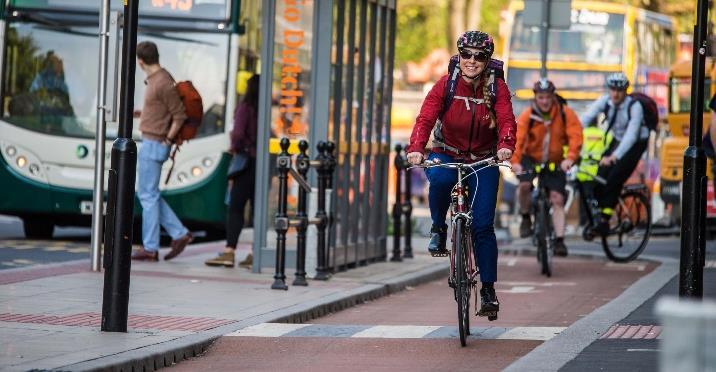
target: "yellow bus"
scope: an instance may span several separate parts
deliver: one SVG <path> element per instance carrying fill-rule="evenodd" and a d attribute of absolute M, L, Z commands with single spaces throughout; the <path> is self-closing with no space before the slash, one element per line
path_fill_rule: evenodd
<path fill-rule="evenodd" d="M 673 17 L 622 4 L 573 0 L 571 4 L 571 27 L 566 30 L 550 30 L 548 49 L 548 78 L 554 82 L 560 93 L 578 113 L 583 112 L 593 100 L 605 93 L 604 82 L 606 75 L 621 71 L 626 73 L 635 88 L 646 93 L 656 100 L 662 116 L 666 114 L 668 94 L 667 83 L 669 70 L 676 52 L 674 31 L 675 27 Z M 540 52 L 541 28 L 523 25 L 524 1 L 516 0 L 511 2 L 503 17 L 500 33 L 503 41 L 502 57 L 506 64 L 507 83 L 515 95 L 513 105 L 517 113 L 521 111 L 533 96 L 532 87 L 540 75 Z"/>
<path fill-rule="evenodd" d="M 661 146 L 660 163 L 660 195 L 664 202 L 673 205 L 674 217 L 678 217 L 679 208 L 682 185 L 684 152 L 689 142 L 690 113 L 691 107 L 691 92 L 692 62 L 690 58 L 675 62 L 670 71 L 669 82 L 669 103 L 667 119 L 671 136 L 664 139 Z M 716 91 L 716 61 L 708 57 L 706 62 L 705 100 L 704 105 L 703 134 L 708 130 L 711 114 L 708 104 L 711 97 Z M 712 182 L 709 182 L 708 204 L 707 215 L 711 218 L 716 216 L 713 200 L 714 199 Z M 710 160 L 708 160 L 707 171 L 710 180 L 714 178 Z"/>

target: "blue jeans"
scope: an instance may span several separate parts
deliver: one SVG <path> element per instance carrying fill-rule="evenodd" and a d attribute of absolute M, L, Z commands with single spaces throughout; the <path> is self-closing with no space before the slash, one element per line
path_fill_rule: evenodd
<path fill-rule="evenodd" d="M 161 196 L 159 188 L 162 164 L 168 159 L 170 147 L 153 140 L 143 139 L 141 148 L 138 155 L 138 177 L 137 194 L 143 209 L 142 214 L 142 237 L 145 250 L 154 252 L 159 250 L 159 242 L 160 226 L 164 227 L 168 234 L 175 240 L 187 234 L 188 232 L 171 208 Z"/>
<path fill-rule="evenodd" d="M 499 172 L 496 166 L 478 171 L 475 175 L 468 177 L 467 182 L 469 195 L 467 201 L 472 202 L 472 196 L 476 196 L 472 208 L 472 236 L 475 258 L 479 268 L 481 283 L 495 283 L 497 275 L 497 246 L 494 225 L 496 203 L 499 180 Z M 450 204 L 450 195 L 452 188 L 457 183 L 457 170 L 442 168 L 430 168 L 425 170 L 429 183 L 429 204 L 433 226 L 440 227 L 447 227 L 446 217 Z M 431 153 L 427 159 L 439 158 L 442 163 L 454 162 L 453 157 L 440 153 Z M 475 195 L 476 181 L 477 179 L 477 192 Z"/>

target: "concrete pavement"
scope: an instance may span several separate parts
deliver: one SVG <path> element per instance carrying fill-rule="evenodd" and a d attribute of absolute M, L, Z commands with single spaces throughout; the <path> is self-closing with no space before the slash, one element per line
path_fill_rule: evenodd
<path fill-rule="evenodd" d="M 461 352 L 454 327 L 454 304 L 444 279 L 419 287 L 414 286 L 446 275 L 447 262 L 426 257 L 422 252 L 425 241 L 415 237 L 416 258 L 399 263 L 381 262 L 338 274 L 328 282 L 311 281 L 308 288 L 292 287 L 286 292 L 269 290 L 273 273 L 253 274 L 245 269 L 206 268 L 202 262 L 221 248 L 221 243 L 193 245 L 173 262 L 133 264 L 130 307 L 130 333 L 110 334 L 99 332 L 102 276 L 88 271 L 88 261 L 0 271 L 0 370 L 54 369 L 87 370 L 114 367 L 149 369 L 160 368 L 203 353 L 216 338 L 229 334 L 244 336 L 221 338 L 211 350 L 225 350 L 235 369 L 281 368 L 281 359 L 267 358 L 272 363 L 262 365 L 259 350 L 277 346 L 295 358 L 292 367 L 311 362 L 330 367 L 334 353 L 348 358 L 359 354 L 377 362 L 408 346 L 414 356 L 409 366 L 448 366 L 460 354 L 490 361 L 488 371 L 527 361 L 532 369 L 538 367 L 540 351 L 568 341 L 575 344 L 569 353 L 561 353 L 563 362 L 545 370 L 591 367 L 588 355 L 597 358 L 602 351 L 592 352 L 603 341 L 598 338 L 610 331 L 613 325 L 658 326 L 654 321 L 628 322 L 632 312 L 664 285 L 656 285 L 652 293 L 631 298 L 632 304 L 616 312 L 608 309 L 622 306 L 611 299 L 639 290 L 639 277 L 654 278 L 655 271 L 664 271 L 664 265 L 642 261 L 620 266 L 606 261 L 597 246 L 570 241 L 570 258 L 557 260 L 553 278 L 540 277 L 535 257 L 523 254 L 531 249 L 523 240 L 501 246 L 499 290 L 504 309 L 496 323 L 472 318 L 473 336 L 467 344 L 472 353 Z M 678 253 L 678 239 L 654 239 L 645 253 Z M 393 294 L 389 298 L 326 317 L 318 318 L 372 299 Z M 270 331 L 275 337 L 258 337 L 250 332 L 262 332 L 271 323 L 291 323 Z M 177 365 L 180 369 L 196 368 L 201 358 Z M 598 328 L 584 328 L 582 324 L 599 316 Z M 399 302 L 401 298 L 411 299 L 401 305 L 370 307 L 375 304 Z M 624 358 L 633 358 L 634 350 L 647 348 L 624 347 Z M 635 335 L 659 329 L 629 328 Z M 612 353 L 619 342 L 631 342 L 620 339 L 606 345 Z M 569 339 L 576 334 L 589 335 L 577 343 Z M 248 252 L 248 244 L 240 245 L 240 259 Z M 228 350 L 257 350 L 248 355 Z M 307 348 L 306 339 L 316 339 L 312 349 Z M 673 279 L 673 273 L 664 277 L 664 283 Z M 431 350 L 443 350 L 436 354 L 430 360 Z M 313 360 L 302 354 L 313 351 Z M 418 343 L 403 344 L 412 339 Z"/>
<path fill-rule="evenodd" d="M 270 290 L 273 273 L 254 274 L 246 269 L 207 268 L 202 262 L 222 248 L 222 243 L 193 245 L 174 261 L 154 263 L 133 263 L 130 289 L 129 332 L 125 334 L 101 333 L 99 329 L 102 300 L 103 275 L 88 271 L 89 262 L 4 270 L 0 276 L 0 321 L 0 366 L 7 371 L 35 369 L 85 370 L 114 367 L 126 369 L 130 367 L 152 369 L 159 368 L 198 354 L 216 337 L 253 325 L 265 322 L 293 322 L 304 321 L 416 285 L 447 273 L 447 262 L 438 263 L 422 254 L 401 263 L 386 262 L 373 264 L 337 274 L 328 282 L 311 281 L 308 287 L 292 287 L 287 291 Z M 248 253 L 249 245 L 241 244 L 240 259 Z M 287 270 L 289 286 L 293 275 L 292 270 Z"/>
<path fill-rule="evenodd" d="M 504 254 L 499 259 L 498 281 L 496 285 L 502 308 L 499 319 L 492 322 L 471 315 L 471 335 L 465 348 L 460 347 L 457 334 L 455 303 L 445 277 L 423 285 L 302 324 L 284 324 L 266 323 L 243 329 L 219 339 L 204 356 L 180 363 L 174 369 L 181 371 L 210 370 L 226 371 L 233 370 L 267 371 L 284 370 L 311 371 L 319 367 L 326 370 L 357 371 L 373 370 L 386 371 L 410 370 L 421 371 L 494 371 L 501 370 L 542 344 L 563 332 L 571 325 L 609 302 L 638 279 L 651 273 L 659 264 L 644 262 L 616 266 L 602 259 L 575 257 L 555 260 L 555 276 L 548 279 L 540 275 L 536 261 L 532 256 Z"/>

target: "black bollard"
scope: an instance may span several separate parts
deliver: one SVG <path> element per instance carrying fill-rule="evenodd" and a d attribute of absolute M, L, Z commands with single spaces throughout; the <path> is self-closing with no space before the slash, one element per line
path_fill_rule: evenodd
<path fill-rule="evenodd" d="M 277 163 L 279 183 L 279 190 L 278 209 L 275 219 L 275 230 L 277 234 L 276 257 L 275 273 L 274 278 L 275 280 L 271 287 L 273 289 L 287 290 L 288 288 L 285 282 L 285 272 L 286 234 L 289 227 L 289 220 L 287 214 L 288 173 L 291 166 L 291 155 L 287 152 L 291 142 L 286 138 L 282 138 L 280 142 L 281 151 L 277 158 Z"/>
<path fill-rule="evenodd" d="M 306 235 L 308 227 L 308 217 L 306 211 L 307 205 L 306 201 L 307 197 L 307 191 L 302 187 L 298 187 L 298 200 L 297 211 L 295 219 L 299 221 L 296 226 L 297 234 L 297 248 L 296 269 L 295 278 L 293 282 L 293 286 L 308 286 L 306 279 L 305 263 L 306 253 Z M 307 175 L 310 168 L 310 159 L 307 153 L 309 146 L 308 141 L 302 140 L 298 143 L 300 152 L 296 159 L 296 165 L 298 173 L 304 180 L 307 179 Z"/>
<path fill-rule="evenodd" d="M 137 155 L 136 143 L 132 140 L 133 110 L 133 102 L 135 89 L 134 80 L 136 65 L 136 56 L 138 9 L 138 0 L 124 0 L 124 19 L 122 55 L 121 97 L 118 136 L 113 145 L 111 157 L 107 214 L 105 233 L 105 267 L 101 325 L 101 330 L 108 332 L 127 332 L 132 241 L 133 233 L 133 217 Z"/>
<path fill-rule="evenodd" d="M 403 250 L 403 258 L 413 258 L 411 242 L 412 234 L 412 224 L 411 217 L 412 219 L 411 182 L 411 170 L 408 169 L 409 165 L 406 158 L 401 157 L 402 166 L 404 170 L 404 200 L 402 206 L 402 212 L 405 217 L 404 240 L 405 246 Z"/>
<path fill-rule="evenodd" d="M 395 147 L 396 154 L 394 160 L 394 164 L 396 171 L 396 184 L 395 201 L 392 212 L 393 222 L 393 255 L 390 261 L 397 262 L 402 261 L 400 250 L 401 230 L 402 204 L 402 197 L 401 188 L 402 180 L 401 176 L 402 160 L 402 146 L 398 143 Z"/>
<path fill-rule="evenodd" d="M 326 188 L 329 189 L 333 189 L 333 176 L 334 170 L 336 166 L 335 147 L 336 149 L 335 143 L 329 141 L 326 143 L 327 173 L 326 181 L 327 179 Z"/>
<path fill-rule="evenodd" d="M 331 191 L 331 208 L 327 213 L 328 217 L 327 226 L 328 234 L 327 232 L 326 254 L 325 258 L 326 262 L 325 266 L 333 272 L 334 265 L 329 266 L 329 262 L 334 259 L 334 254 L 335 254 L 331 248 L 335 231 L 334 227 L 335 221 L 335 217 L 333 212 L 335 203 L 333 201 L 334 196 L 333 192 L 334 184 L 334 173 L 337 163 L 335 152 L 336 146 L 334 142 L 328 141 L 326 145 L 327 168 L 326 169 L 326 189 Z"/>
<path fill-rule="evenodd" d="M 328 183 L 328 174 L 327 170 L 328 166 L 328 159 L 326 155 L 326 142 L 320 141 L 317 145 L 318 154 L 316 159 L 319 164 L 317 168 L 318 174 L 318 193 L 317 197 L 318 201 L 316 216 L 318 223 L 316 224 L 317 230 L 317 255 L 316 280 L 328 280 L 330 277 L 327 266 L 326 246 L 327 240 L 326 229 L 328 225 L 328 220 L 325 208 L 326 200 L 326 187 Z"/>

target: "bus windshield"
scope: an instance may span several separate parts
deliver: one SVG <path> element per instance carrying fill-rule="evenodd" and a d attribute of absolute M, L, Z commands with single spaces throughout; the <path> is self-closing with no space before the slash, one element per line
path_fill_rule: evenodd
<path fill-rule="evenodd" d="M 670 80 L 670 87 L 669 91 L 670 97 L 669 108 L 669 112 L 673 114 L 686 114 L 690 113 L 691 107 L 691 98 L 692 94 L 691 89 L 691 78 L 678 78 L 672 77 Z M 704 95 L 704 112 L 710 112 L 709 103 L 711 98 L 708 94 L 708 90 L 711 85 L 711 81 L 707 79 L 704 86 L 706 87 L 707 94 Z"/>
<path fill-rule="evenodd" d="M 623 53 L 624 23 L 624 15 L 591 11 L 584 9 L 572 9 L 572 23 L 569 30 L 560 30 L 550 29 L 549 36 L 548 60 L 552 61 L 569 62 L 582 62 L 596 64 L 621 64 Z M 523 22 L 523 12 L 518 10 L 515 14 L 510 50 L 512 60 L 540 60 L 541 31 L 539 27 L 525 26 Z"/>
<path fill-rule="evenodd" d="M 96 129 L 97 83 L 99 64 L 99 45 L 96 27 L 52 26 L 26 22 L 18 22 L 8 25 L 5 73 L 3 91 L 3 120 L 20 127 L 47 134 L 83 138 L 94 138 Z M 201 128 L 201 135 L 223 133 L 224 117 L 226 64 L 228 49 L 228 38 L 227 34 L 182 32 L 180 36 L 154 32 L 150 34 L 139 32 L 139 41 L 150 40 L 157 43 L 160 53 L 160 63 L 169 70 L 177 81 L 191 80 L 204 100 L 205 120 Z M 144 88 L 144 73 L 137 67 L 135 95 L 135 109 L 141 110 Z M 108 139 L 116 136 L 117 126 L 108 122 L 107 133 Z M 135 137 L 138 136 L 138 123 L 135 119 Z"/>

